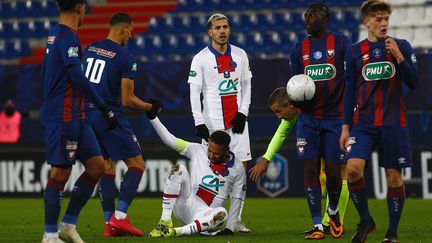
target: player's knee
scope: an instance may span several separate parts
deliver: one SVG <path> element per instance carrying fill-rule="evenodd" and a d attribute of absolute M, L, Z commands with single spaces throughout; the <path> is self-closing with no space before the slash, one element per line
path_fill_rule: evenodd
<path fill-rule="evenodd" d="M 387 182 L 389 187 L 399 187 L 403 185 L 403 181 L 402 176 L 400 173 L 387 173 Z"/>
<path fill-rule="evenodd" d="M 131 158 L 127 159 L 125 162 L 128 167 L 128 168 L 135 167 L 140 169 L 144 171 L 145 169 L 145 163 L 143 158 L 141 154 Z"/>
<path fill-rule="evenodd" d="M 97 156 L 89 159 L 85 162 L 86 173 L 91 176 L 91 177 L 96 179 L 101 178 L 105 171 L 105 162 L 102 157 L 103 156 Z"/>
<path fill-rule="evenodd" d="M 347 169 L 348 180 L 351 182 L 357 181 L 362 176 L 362 172 L 355 167 L 351 166 L 348 166 Z"/>
<path fill-rule="evenodd" d="M 52 166 L 51 169 L 50 174 L 50 178 L 54 179 L 58 181 L 65 182 L 69 179 L 71 173 L 72 167 L 70 166 Z"/>

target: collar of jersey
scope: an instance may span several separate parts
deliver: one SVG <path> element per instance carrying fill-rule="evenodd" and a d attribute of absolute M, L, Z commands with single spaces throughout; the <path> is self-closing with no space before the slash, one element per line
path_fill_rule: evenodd
<path fill-rule="evenodd" d="M 211 44 L 209 44 L 208 47 L 211 52 L 217 57 L 224 55 L 230 56 L 231 54 L 231 49 L 230 44 L 227 44 L 227 49 L 225 53 L 225 54 L 220 53 L 220 52 L 213 48 Z"/>

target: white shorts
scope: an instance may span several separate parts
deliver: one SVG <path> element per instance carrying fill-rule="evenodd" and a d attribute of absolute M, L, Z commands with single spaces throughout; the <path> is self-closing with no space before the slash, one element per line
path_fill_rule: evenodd
<path fill-rule="evenodd" d="M 198 219 L 200 219 L 209 215 L 213 212 L 214 208 L 212 208 L 207 205 L 199 198 L 195 194 L 191 194 L 188 199 L 182 199 L 178 198 L 174 207 L 174 216 L 185 224 L 189 224 L 193 222 Z"/>
<path fill-rule="evenodd" d="M 232 132 L 232 128 L 222 130 L 230 135 L 231 139 L 230 145 L 230 149 L 239 160 L 243 162 L 248 161 L 252 159 L 250 145 L 248 126 L 248 124 L 246 121 L 245 128 L 242 134 L 237 134 Z M 206 140 L 202 140 L 202 144 L 206 144 Z M 210 133 L 211 134 L 217 130 L 212 130 L 214 131 L 209 131 Z"/>

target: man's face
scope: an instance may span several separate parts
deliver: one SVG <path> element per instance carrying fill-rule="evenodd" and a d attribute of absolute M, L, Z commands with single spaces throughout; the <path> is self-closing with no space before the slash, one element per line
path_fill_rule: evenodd
<path fill-rule="evenodd" d="M 78 26 L 79 28 L 82 24 L 86 13 L 85 10 L 85 4 L 80 4 L 78 5 L 77 5 L 78 21 Z"/>
<path fill-rule="evenodd" d="M 121 27 L 122 34 L 122 38 L 121 45 L 125 47 L 128 41 L 131 37 L 133 28 L 132 24 L 125 24 Z"/>
<path fill-rule="evenodd" d="M 291 104 L 285 105 L 286 106 L 278 104 L 277 102 L 272 105 L 271 104 L 271 109 L 276 115 L 279 119 L 290 120 L 294 118 L 297 114 L 298 113 L 296 108 Z"/>
<path fill-rule="evenodd" d="M 371 35 L 376 38 L 379 39 L 385 39 L 387 36 L 387 34 L 389 26 L 389 20 L 390 14 L 386 12 L 378 12 L 370 15 L 365 18 L 363 24 L 367 27 L 369 35 Z"/>
<path fill-rule="evenodd" d="M 209 159 L 212 164 L 219 164 L 225 162 L 225 160 L 228 154 L 229 150 L 229 148 L 227 148 L 222 145 L 217 144 L 210 140 L 209 139 L 208 148 L 208 157 Z"/>
<path fill-rule="evenodd" d="M 318 7 L 311 7 L 313 8 L 308 8 L 304 15 L 306 29 L 308 34 L 315 34 L 320 32 L 324 29 L 326 24 L 327 24 L 327 16 L 325 11 Z"/>
<path fill-rule="evenodd" d="M 223 45 L 227 44 L 229 39 L 230 33 L 230 28 L 227 19 L 220 19 L 218 20 L 214 20 L 212 21 L 212 25 L 210 29 L 208 29 L 208 35 L 212 38 L 212 42 L 214 42 L 219 45 Z"/>

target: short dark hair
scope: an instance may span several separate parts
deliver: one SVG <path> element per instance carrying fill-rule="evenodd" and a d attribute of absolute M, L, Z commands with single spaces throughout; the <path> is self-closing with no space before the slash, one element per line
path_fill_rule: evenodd
<path fill-rule="evenodd" d="M 61 12 L 70 12 L 75 10 L 76 5 L 81 4 L 85 4 L 85 0 L 57 0 L 57 4 L 60 11 Z"/>
<path fill-rule="evenodd" d="M 225 15 L 220 13 L 216 13 L 212 15 L 208 18 L 207 24 L 207 28 L 210 29 L 212 26 L 212 21 L 216 20 L 225 19 L 229 22 L 228 17 Z"/>
<path fill-rule="evenodd" d="M 393 9 L 392 5 L 390 3 L 382 1 L 383 0 L 367 0 L 362 4 L 360 10 L 363 21 L 366 17 L 370 16 L 374 16 L 379 12 L 385 12 L 391 14 Z"/>
<path fill-rule="evenodd" d="M 112 26 L 113 26 L 120 23 L 132 24 L 132 19 L 130 15 L 126 13 L 116 13 L 111 17 L 109 25 Z"/>
<path fill-rule="evenodd" d="M 230 136 L 225 132 L 220 130 L 214 132 L 210 135 L 209 140 L 210 140 L 216 144 L 224 146 L 226 148 L 228 148 L 231 140 Z"/>
<path fill-rule="evenodd" d="M 277 103 L 284 106 L 288 105 L 292 103 L 288 96 L 288 94 L 286 88 L 287 87 L 280 87 L 276 89 L 275 89 L 270 96 L 268 101 L 268 105 L 271 106 L 276 103 Z"/>
<path fill-rule="evenodd" d="M 330 12 L 328 7 L 322 3 L 313 3 L 309 5 L 306 11 L 313 8 L 313 9 L 317 9 L 321 11 L 327 16 L 327 20 L 331 19 L 330 18 Z"/>

